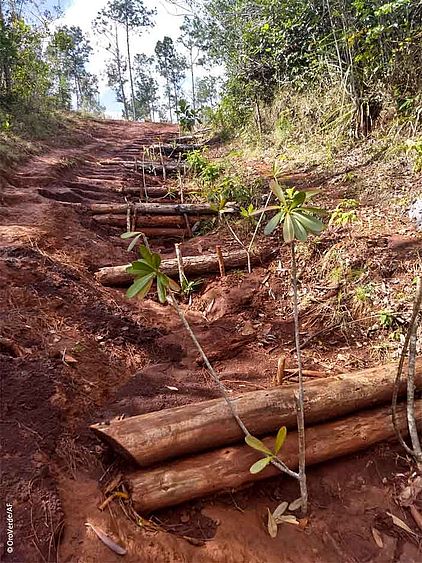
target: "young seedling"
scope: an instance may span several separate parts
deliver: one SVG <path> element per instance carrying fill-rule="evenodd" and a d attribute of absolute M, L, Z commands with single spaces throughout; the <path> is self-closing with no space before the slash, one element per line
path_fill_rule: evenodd
<path fill-rule="evenodd" d="M 287 434 L 287 430 L 284 426 L 279 429 L 276 438 L 273 453 L 261 440 L 251 435 L 247 435 L 245 438 L 245 442 L 252 448 L 260 452 L 265 454 L 265 457 L 260 459 L 251 466 L 250 471 L 253 474 L 257 474 L 268 466 L 272 461 L 276 459 L 285 441 Z"/>
<path fill-rule="evenodd" d="M 298 288 L 296 254 L 295 247 L 296 241 L 306 241 L 310 234 L 319 234 L 324 228 L 324 224 L 315 215 L 325 215 L 324 211 L 319 208 L 306 205 L 307 201 L 313 196 L 315 192 L 300 192 L 293 188 L 289 188 L 284 191 L 276 178 L 270 185 L 272 191 L 278 200 L 277 204 L 257 210 L 253 214 L 260 214 L 275 211 L 275 215 L 270 220 L 264 228 L 264 233 L 269 236 L 281 226 L 284 243 L 289 244 L 291 252 L 291 271 L 293 294 L 293 302 L 296 350 L 298 365 L 299 388 L 295 396 L 297 411 L 297 417 L 299 448 L 299 470 L 295 477 L 299 480 L 302 502 L 302 512 L 307 513 L 307 489 L 306 478 L 304 416 L 304 390 L 301 351 L 299 313 L 298 302 Z M 261 471 L 271 460 L 266 464 L 262 459 L 259 468 Z"/>

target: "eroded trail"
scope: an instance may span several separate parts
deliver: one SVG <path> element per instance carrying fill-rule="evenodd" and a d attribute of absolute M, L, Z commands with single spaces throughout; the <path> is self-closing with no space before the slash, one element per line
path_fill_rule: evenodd
<path fill-rule="evenodd" d="M 2 397 L 4 498 L 15 506 L 15 552 L 5 560 L 18 562 L 55 561 L 85 563 L 121 561 L 85 525 L 86 521 L 119 537 L 127 548 L 126 562 L 257 562 L 418 561 L 418 551 L 400 535 L 386 537 L 383 551 L 374 543 L 370 528 L 390 530 L 384 514 L 395 506 L 381 479 L 400 469 L 400 458 L 394 458 L 386 446 L 379 449 L 376 456 L 361 455 L 312 470 L 310 477 L 312 516 L 306 531 L 286 524 L 276 540 L 270 540 L 264 524 L 266 508 L 297 497 L 296 485 L 278 477 L 247 491 L 193 503 L 158 513 L 156 520 L 168 533 L 133 523 L 115 501 L 99 512 L 102 499 L 100 487 L 119 471 L 119 462 L 87 429 L 91 423 L 118 416 L 139 414 L 218 396 L 176 316 L 152 297 L 142 302 L 125 300 L 123 289 L 102 286 L 95 275 L 99 269 L 128 263 L 136 254 L 129 254 L 119 234 L 127 228 L 148 228 L 152 246 L 168 260 L 174 259 L 174 242 L 184 239 L 182 249 L 184 256 L 205 256 L 213 253 L 218 242 L 227 250 L 238 250 L 234 241 L 221 239 L 219 234 L 189 237 L 200 214 L 180 209 L 178 213 L 149 213 L 137 203 L 174 206 L 182 202 L 176 172 L 183 172 L 182 155 L 142 149 L 176 137 L 176 128 L 168 125 L 94 121 L 78 148 L 56 148 L 10 175 L 1 197 L 1 317 L 0 360 L 3 379 Z M 275 275 L 268 283 L 268 270 L 259 264 L 249 276 L 236 271 L 222 279 L 209 277 L 188 316 L 222 378 L 233 393 L 269 387 L 278 361 L 277 347 L 292 347 L 292 318 L 271 316 L 271 292 L 287 292 Z M 309 357 L 306 368 L 318 370 L 318 359 Z M 109 206 L 107 213 L 98 213 L 98 204 Z M 336 337 L 329 343 L 336 352 Z"/>

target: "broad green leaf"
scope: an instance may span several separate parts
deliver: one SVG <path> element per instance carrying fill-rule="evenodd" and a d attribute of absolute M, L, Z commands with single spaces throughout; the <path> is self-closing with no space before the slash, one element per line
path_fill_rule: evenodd
<path fill-rule="evenodd" d="M 285 205 L 286 205 L 286 199 L 283 190 L 276 180 L 272 180 L 270 183 L 270 188 L 272 192 L 276 195 L 277 199 Z"/>
<path fill-rule="evenodd" d="M 131 251 L 135 246 L 139 240 L 142 235 L 140 234 L 139 234 L 132 240 L 128 248 L 128 251 Z"/>
<path fill-rule="evenodd" d="M 153 258 L 152 252 L 144 245 L 139 246 L 139 251 L 142 258 L 147 263 L 153 267 L 154 267 Z"/>
<path fill-rule="evenodd" d="M 295 237 L 294 225 L 291 217 L 289 213 L 285 215 L 283 230 L 283 237 L 285 242 L 289 243 L 293 241 Z"/>
<path fill-rule="evenodd" d="M 168 284 L 167 280 L 170 279 L 162 273 L 158 273 L 157 278 L 157 288 L 158 296 L 160 303 L 165 303 L 167 291 Z"/>
<path fill-rule="evenodd" d="M 122 234 L 121 233 L 120 238 L 121 238 L 125 240 L 141 234 L 143 233 L 137 232 L 126 232 Z"/>
<path fill-rule="evenodd" d="M 285 441 L 287 434 L 287 428 L 284 426 L 279 429 L 279 430 L 276 437 L 275 444 L 275 454 L 277 455 L 282 447 Z"/>
<path fill-rule="evenodd" d="M 295 234 L 295 236 L 298 240 L 302 241 L 306 241 L 308 234 L 306 230 L 300 222 L 296 217 L 294 213 L 291 213 L 291 218 L 293 222 Z"/>
<path fill-rule="evenodd" d="M 147 264 L 143 261 L 138 260 L 138 261 L 131 262 L 133 263 L 127 269 L 126 267 L 126 272 L 132 275 L 137 275 L 137 276 L 153 272 L 153 270 L 150 265 Z"/>
<path fill-rule="evenodd" d="M 249 434 L 245 437 L 245 441 L 247 445 L 256 450 L 271 456 L 273 455 L 273 453 L 262 441 L 255 437 Z"/>
<path fill-rule="evenodd" d="M 306 230 L 311 232 L 318 233 L 322 231 L 325 227 L 324 223 L 315 217 L 311 216 L 304 212 L 297 210 L 295 214 L 297 218 L 301 223 Z"/>
<path fill-rule="evenodd" d="M 267 456 L 269 457 L 262 458 L 253 464 L 250 468 L 250 473 L 252 474 L 256 474 L 260 472 L 268 466 L 271 462 L 273 458 L 273 456 Z"/>
<path fill-rule="evenodd" d="M 279 212 L 268 222 L 264 229 L 264 234 L 266 235 L 270 235 L 278 226 L 283 216 L 283 212 Z"/>
<path fill-rule="evenodd" d="M 306 193 L 304 192 L 296 192 L 293 197 L 292 204 L 295 208 L 303 204 L 306 198 Z"/>
<path fill-rule="evenodd" d="M 155 269 L 158 270 L 161 264 L 161 256 L 157 253 L 151 253 L 152 257 L 152 262 Z"/>
<path fill-rule="evenodd" d="M 133 284 L 129 288 L 126 294 L 129 299 L 137 295 L 142 298 L 147 294 L 151 287 L 153 280 L 155 276 L 155 273 L 151 273 L 146 275 L 135 280 Z"/>

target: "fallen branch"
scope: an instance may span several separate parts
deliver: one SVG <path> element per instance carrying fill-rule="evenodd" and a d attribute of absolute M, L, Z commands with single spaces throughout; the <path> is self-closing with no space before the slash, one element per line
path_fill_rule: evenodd
<path fill-rule="evenodd" d="M 99 437 L 143 466 L 167 459 L 224 445 L 241 440 L 242 433 L 223 399 L 215 399 L 207 401 L 159 411 L 108 423 L 97 424 L 91 427 Z M 396 368 L 394 363 L 349 374 L 344 374 L 307 383 L 305 401 L 305 417 L 311 423 L 345 415 L 351 412 L 391 401 Z M 293 394 L 298 387 L 293 384 L 260 391 L 246 393 L 232 400 L 238 415 L 253 435 L 257 436 L 277 430 L 284 425 L 290 428 L 296 427 L 295 399 Z M 422 385 L 422 360 L 417 362 L 416 371 L 416 384 Z M 405 392 L 406 387 L 403 383 L 400 388 L 401 395 Z"/>
<path fill-rule="evenodd" d="M 169 463 L 153 469 L 140 470 L 129 475 L 128 480 L 135 508 L 140 512 L 146 513 L 214 493 L 236 489 L 258 480 L 264 479 L 280 474 L 276 468 L 270 466 L 262 472 L 253 475 L 249 471 L 250 466 L 257 461 L 257 452 L 245 445 L 231 446 Z M 391 423 L 391 414 L 389 406 L 358 413 L 342 419 L 306 428 L 306 460 L 308 465 L 316 464 L 365 449 L 379 442 L 394 438 L 394 429 Z M 296 432 L 289 432 L 281 453 L 282 460 L 290 467 L 298 467 L 298 438 Z M 398 424 L 402 431 L 406 431 L 406 410 L 401 406 L 398 412 Z M 416 402 L 416 414 L 419 425 L 422 421 L 422 399 Z M 273 448 L 274 437 L 262 440 L 268 447 Z"/>

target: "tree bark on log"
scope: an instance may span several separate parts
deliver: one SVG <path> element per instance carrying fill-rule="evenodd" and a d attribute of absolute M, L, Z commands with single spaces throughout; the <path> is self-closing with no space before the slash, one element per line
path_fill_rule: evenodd
<path fill-rule="evenodd" d="M 186 154 L 192 151 L 201 150 L 205 146 L 201 144 L 169 144 L 157 145 L 159 144 L 149 146 L 148 149 L 156 154 L 162 154 L 171 158 L 172 157 Z"/>
<path fill-rule="evenodd" d="M 135 221 L 136 227 L 142 228 L 147 227 L 151 228 L 172 227 L 186 227 L 186 218 L 182 215 L 137 215 Z M 102 215 L 94 215 L 92 219 L 101 224 L 126 228 L 127 224 L 127 219 L 125 214 L 106 214 Z M 197 216 L 190 215 L 188 219 L 191 224 L 193 224 L 201 219 Z"/>
<path fill-rule="evenodd" d="M 151 214 L 162 215 L 208 215 L 215 214 L 218 212 L 209 204 L 183 204 L 179 203 L 169 204 L 155 202 L 151 203 L 136 203 L 132 205 L 138 214 L 153 215 Z M 96 203 L 87 206 L 87 209 L 96 215 L 105 214 L 127 214 L 127 204 L 111 203 L 108 204 Z"/>
<path fill-rule="evenodd" d="M 143 171 L 147 174 L 164 175 L 164 170 L 167 175 L 179 172 L 184 175 L 187 172 L 188 168 L 185 164 L 166 163 L 162 164 L 157 162 L 115 160 L 113 161 L 104 161 L 100 163 L 105 169 L 114 168 L 118 169 L 122 167 L 136 172 L 141 172 Z"/>
<path fill-rule="evenodd" d="M 141 197 L 145 197 L 145 193 L 151 198 L 156 198 L 163 197 L 172 192 L 176 191 L 171 188 L 167 188 L 164 186 L 146 186 L 145 188 L 142 186 L 124 186 L 118 191 L 124 194 L 137 195 Z"/>
<path fill-rule="evenodd" d="M 266 479 L 281 474 L 273 465 L 253 476 L 248 469 L 261 457 L 259 453 L 244 444 L 216 450 L 169 463 L 152 469 L 137 471 L 128 476 L 128 482 L 134 507 L 139 513 L 147 513 L 215 493 L 237 489 L 255 481 Z M 354 453 L 367 448 L 375 444 L 395 437 L 391 416 L 391 406 L 356 413 L 346 418 L 306 428 L 306 462 L 308 466 Z M 297 432 L 289 432 L 279 456 L 290 469 L 296 469 L 298 465 L 298 443 Z M 406 434 L 407 424 L 405 408 L 399 407 L 399 428 Z M 416 416 L 419 426 L 422 421 L 422 399 L 416 402 Z M 262 440 L 270 449 L 274 448 L 274 436 Z"/>
<path fill-rule="evenodd" d="M 193 277 L 199 275 L 205 275 L 210 273 L 219 271 L 219 263 L 216 255 L 204 255 L 200 256 L 183 256 L 183 262 L 184 270 L 187 275 Z M 103 285 L 120 286 L 129 284 L 133 278 L 125 272 L 129 264 L 126 265 L 107 267 L 102 268 L 95 274 L 98 281 Z M 247 265 L 247 252 L 242 250 L 227 253 L 223 253 L 226 269 L 243 268 Z M 172 277 L 178 277 L 178 267 L 176 258 L 162 260 L 160 268 L 162 272 Z M 263 252 L 251 256 L 252 263 L 257 263 L 261 260 L 265 260 L 269 256 L 270 252 Z"/>
<path fill-rule="evenodd" d="M 207 401 L 163 410 L 108 423 L 100 423 L 91 427 L 98 436 L 141 466 L 146 466 L 163 460 L 201 451 L 236 442 L 242 439 L 243 434 L 223 398 Z M 305 403 L 305 416 L 307 424 L 342 416 L 351 412 L 391 401 L 393 387 L 397 366 L 392 364 L 361 371 L 313 381 L 306 384 Z M 296 427 L 295 392 L 298 386 L 293 384 L 280 387 L 246 393 L 232 400 L 237 413 L 252 434 L 258 436 L 275 431 L 281 426 Z M 422 360 L 417 363 L 416 379 L 418 388 L 422 388 Z M 405 392 L 405 382 L 401 383 L 400 393 Z"/>
<path fill-rule="evenodd" d="M 147 238 L 184 238 L 188 236 L 188 232 L 187 229 L 180 228 L 174 227 L 175 228 L 167 227 L 145 227 L 141 230 Z M 127 286 L 133 281 L 133 277 L 127 276 Z M 126 229 L 127 225 L 125 219 L 123 227 Z M 125 268 L 129 266 L 128 264 Z"/>

